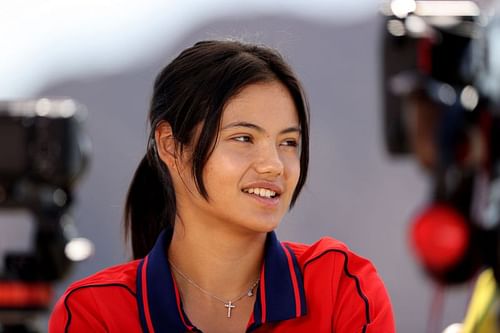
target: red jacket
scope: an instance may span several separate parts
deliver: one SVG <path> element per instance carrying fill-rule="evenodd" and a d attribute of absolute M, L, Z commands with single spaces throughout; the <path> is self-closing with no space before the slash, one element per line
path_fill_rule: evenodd
<path fill-rule="evenodd" d="M 262 332 L 285 333 L 302 332 L 369 333 L 395 333 L 393 313 L 387 292 L 373 265 L 367 260 L 351 252 L 342 242 L 329 238 L 324 238 L 312 245 L 308 245 L 278 241 L 274 233 L 270 233 L 267 238 L 265 257 L 253 313 L 248 323 L 247 332 Z M 71 285 L 55 306 L 49 324 L 49 333 L 104 332 L 166 332 L 179 333 L 189 331 L 200 332 L 189 320 L 183 310 L 178 290 L 167 263 L 166 252 L 169 242 L 169 235 L 164 231 L 146 258 L 106 269 Z"/>

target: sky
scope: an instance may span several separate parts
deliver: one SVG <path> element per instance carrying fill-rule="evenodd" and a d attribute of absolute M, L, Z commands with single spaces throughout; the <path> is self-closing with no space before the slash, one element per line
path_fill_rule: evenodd
<path fill-rule="evenodd" d="M 220 17 L 233 16 L 277 15 L 287 14 L 315 20 L 345 24 L 359 20 L 376 13 L 380 2 L 376 0 L 358 0 L 354 1 L 334 0 L 239 0 L 149 0 L 145 1 L 117 0 L 18 0 L 14 1 L 0 0 L 0 39 L 3 43 L 0 54 L 0 99 L 28 98 L 33 96 L 45 85 L 70 78 L 91 76 L 97 73 L 113 73 L 145 62 L 159 50 L 174 42 L 192 27 Z"/>

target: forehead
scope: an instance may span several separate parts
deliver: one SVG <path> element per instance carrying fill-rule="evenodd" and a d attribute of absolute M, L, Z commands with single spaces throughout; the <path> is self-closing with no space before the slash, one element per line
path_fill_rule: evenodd
<path fill-rule="evenodd" d="M 292 97 L 287 88 L 281 83 L 277 81 L 251 84 L 245 87 L 236 95 L 229 100 L 224 109 L 222 120 L 222 127 L 232 122 L 242 121 L 255 123 L 259 125 L 276 126 L 289 126 L 293 125 L 298 126 L 299 122 L 298 117 L 298 113 Z"/>

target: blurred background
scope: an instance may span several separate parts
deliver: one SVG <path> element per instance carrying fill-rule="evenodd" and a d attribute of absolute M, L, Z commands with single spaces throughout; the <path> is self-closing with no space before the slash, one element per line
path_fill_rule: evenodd
<path fill-rule="evenodd" d="M 267 44 L 281 51 L 303 81 L 311 105 L 311 157 L 309 179 L 295 207 L 281 224 L 278 232 L 281 239 L 310 243 L 325 235 L 334 237 L 348 244 L 350 248 L 373 261 L 384 281 L 391 296 L 399 332 L 420 333 L 425 331 L 435 291 L 435 285 L 424 276 L 414 259 L 408 245 L 409 220 L 425 201 L 429 191 L 428 180 L 414 161 L 408 158 L 393 159 L 386 151 L 383 137 L 381 51 L 384 20 L 379 13 L 380 2 L 375 0 L 243 1 L 212 0 L 154 1 L 68 1 L 0 0 L 0 99 L 9 99 L 68 96 L 85 105 L 88 111 L 85 127 L 92 143 L 91 164 L 74 192 L 75 198 L 72 214 L 79 233 L 94 242 L 94 254 L 87 260 L 74 265 L 70 274 L 56 286 L 56 299 L 71 282 L 111 265 L 128 260 L 131 254 L 124 242 L 122 225 L 124 200 L 133 173 L 145 151 L 148 130 L 146 118 L 153 80 L 158 71 L 183 49 L 202 39 L 234 38 Z M 0 211 L 0 251 L 29 248 L 32 229 L 31 217 L 23 211 Z M 463 320 L 470 293 L 469 284 L 444 290 L 441 328 Z M 45 330 L 47 315 L 38 319 Z"/>

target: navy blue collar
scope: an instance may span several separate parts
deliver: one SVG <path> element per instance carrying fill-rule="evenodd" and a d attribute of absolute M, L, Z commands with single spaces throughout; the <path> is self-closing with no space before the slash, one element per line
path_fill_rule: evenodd
<path fill-rule="evenodd" d="M 167 250 L 172 235 L 170 231 L 162 231 L 150 253 L 140 262 L 137 272 L 137 298 L 139 313 L 143 331 L 148 333 L 159 332 L 182 333 L 189 331 L 198 331 L 190 321 L 183 310 L 180 295 L 169 267 L 167 256 Z M 269 232 L 266 239 L 264 265 L 261 272 L 260 283 L 256 293 L 256 300 L 253 313 L 248 324 L 247 332 L 251 331 L 265 323 L 285 320 L 299 317 L 306 314 L 306 306 L 302 275 L 295 255 L 291 249 L 279 242 L 274 232 Z"/>

